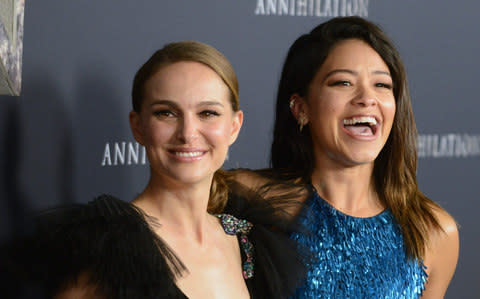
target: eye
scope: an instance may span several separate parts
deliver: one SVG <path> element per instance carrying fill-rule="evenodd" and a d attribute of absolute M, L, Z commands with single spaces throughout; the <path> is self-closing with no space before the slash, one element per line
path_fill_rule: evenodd
<path fill-rule="evenodd" d="M 220 113 L 214 110 L 204 110 L 199 113 L 200 117 L 205 118 L 210 118 L 218 116 L 220 116 Z"/>
<path fill-rule="evenodd" d="M 381 83 L 376 83 L 375 86 L 378 87 L 389 89 L 389 90 L 392 89 L 392 85 L 388 83 L 383 83 L 379 82 Z"/>
<path fill-rule="evenodd" d="M 350 86 L 352 85 L 350 81 L 346 80 L 338 80 L 333 82 L 329 85 L 332 86 Z"/>
<path fill-rule="evenodd" d="M 153 112 L 154 115 L 161 118 L 168 118 L 176 116 L 174 115 L 176 114 L 172 111 L 167 109 L 163 109 L 161 110 L 157 110 Z"/>

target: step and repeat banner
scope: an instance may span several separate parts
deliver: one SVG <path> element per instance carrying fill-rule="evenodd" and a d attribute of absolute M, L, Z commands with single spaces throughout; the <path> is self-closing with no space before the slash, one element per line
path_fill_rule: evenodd
<path fill-rule="evenodd" d="M 289 47 L 297 37 L 332 17 L 352 15 L 362 16 L 380 25 L 394 41 L 406 65 L 419 134 L 418 142 L 419 160 L 418 178 L 422 191 L 449 211 L 459 223 L 461 246 L 459 265 L 446 298 L 480 298 L 480 126 L 478 122 L 480 109 L 480 1 L 397 0 L 170 0 L 89 0 L 77 1 L 43 0 L 25 2 L 21 96 L 0 96 L 0 222 L 0 237 L 26 229 L 22 216 L 53 205 L 72 202 L 85 202 L 102 193 L 109 193 L 128 201 L 142 190 L 148 178 L 148 164 L 144 149 L 135 142 L 129 129 L 130 93 L 134 73 L 151 54 L 168 42 L 184 40 L 198 40 L 216 47 L 231 61 L 239 78 L 241 107 L 245 114 L 244 126 L 237 141 L 231 148 L 225 167 L 263 168 L 268 166 L 276 89 L 282 64 Z"/>

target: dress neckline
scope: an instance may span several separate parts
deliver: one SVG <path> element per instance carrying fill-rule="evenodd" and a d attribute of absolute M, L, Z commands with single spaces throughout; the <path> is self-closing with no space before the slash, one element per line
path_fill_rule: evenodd
<path fill-rule="evenodd" d="M 244 254 L 241 254 L 242 262 L 242 269 L 243 267 L 242 275 L 249 290 L 250 291 L 247 280 L 248 280 L 254 276 L 254 264 L 253 255 L 254 249 L 252 243 L 248 240 L 247 236 L 252 228 L 253 228 L 253 224 L 247 221 L 248 220 L 239 219 L 232 215 L 231 214 L 220 214 L 212 214 L 219 219 L 220 223 L 224 231 L 227 235 L 237 235 L 237 240 L 240 246 L 240 250 L 242 250 Z M 177 291 L 186 298 L 189 298 L 180 288 L 175 282 L 174 280 L 173 284 Z"/>
<path fill-rule="evenodd" d="M 350 219 L 353 221 L 372 221 L 390 214 L 390 209 L 386 208 L 377 214 L 375 215 L 364 217 L 355 216 L 347 214 L 336 208 L 332 205 L 326 200 L 320 196 L 314 187 L 312 185 L 312 189 L 313 195 L 312 200 L 314 200 L 320 204 L 328 208 L 334 214 L 336 214 L 345 218 Z"/>

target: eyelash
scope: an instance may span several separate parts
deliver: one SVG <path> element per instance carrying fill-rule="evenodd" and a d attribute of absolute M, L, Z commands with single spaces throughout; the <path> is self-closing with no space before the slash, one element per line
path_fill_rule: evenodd
<path fill-rule="evenodd" d="M 153 113 L 154 115 L 160 117 L 170 117 L 175 116 L 175 113 L 170 110 L 165 109 L 163 110 L 154 111 Z"/>
<path fill-rule="evenodd" d="M 345 80 L 337 80 L 339 81 L 335 81 L 330 85 L 333 86 L 351 86 L 351 84 L 349 81 Z M 376 87 L 380 87 L 388 89 L 392 89 L 392 85 L 387 83 L 376 83 L 375 85 Z"/>
<path fill-rule="evenodd" d="M 177 114 L 173 112 L 170 110 L 165 110 L 167 109 L 163 110 L 154 111 L 153 114 L 158 117 L 162 117 L 166 118 L 175 117 L 176 115 Z M 205 110 L 198 113 L 198 115 L 203 118 L 208 118 L 221 115 L 220 113 L 214 110 Z"/>
<path fill-rule="evenodd" d="M 383 83 L 378 83 L 374 85 L 378 86 L 376 87 L 381 87 L 389 89 L 392 89 L 392 85 L 391 84 Z"/>
<path fill-rule="evenodd" d="M 345 80 L 337 80 L 339 81 L 335 81 L 330 85 L 333 86 L 349 86 L 352 84 L 349 81 Z"/>
<path fill-rule="evenodd" d="M 204 117 L 207 118 L 215 116 L 220 116 L 220 113 L 216 112 L 218 111 L 212 110 L 203 110 L 205 111 L 201 111 L 199 114 Z"/>

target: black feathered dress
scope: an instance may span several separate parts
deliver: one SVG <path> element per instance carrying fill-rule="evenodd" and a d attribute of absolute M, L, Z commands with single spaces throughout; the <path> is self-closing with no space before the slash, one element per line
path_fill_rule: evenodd
<path fill-rule="evenodd" d="M 35 286 L 39 296 L 30 298 L 50 298 L 59 292 L 64 286 L 75 285 L 81 277 L 87 277 L 86 284 L 91 287 L 96 298 L 134 299 L 139 298 L 187 298 L 175 284 L 176 278 L 189 272 L 187 268 L 163 240 L 152 231 L 152 226 L 161 223 L 161 219 L 154 219 L 146 215 L 132 204 L 108 195 L 103 195 L 86 204 L 79 204 L 50 211 L 40 216 L 36 237 L 10 244 L 5 267 L 12 273 L 9 277 L 19 279 L 19 286 L 23 283 Z M 291 295 L 304 276 L 304 268 L 294 242 L 288 238 L 289 223 L 268 200 L 248 200 L 241 196 L 231 194 L 223 215 L 230 215 L 226 219 L 249 224 L 248 232 L 233 226 L 223 228 L 237 234 L 240 245 L 245 280 L 251 298 L 287 298 Z M 249 269 L 254 271 L 249 275 L 245 274 Z M 250 250 L 245 244 L 247 240 Z"/>

